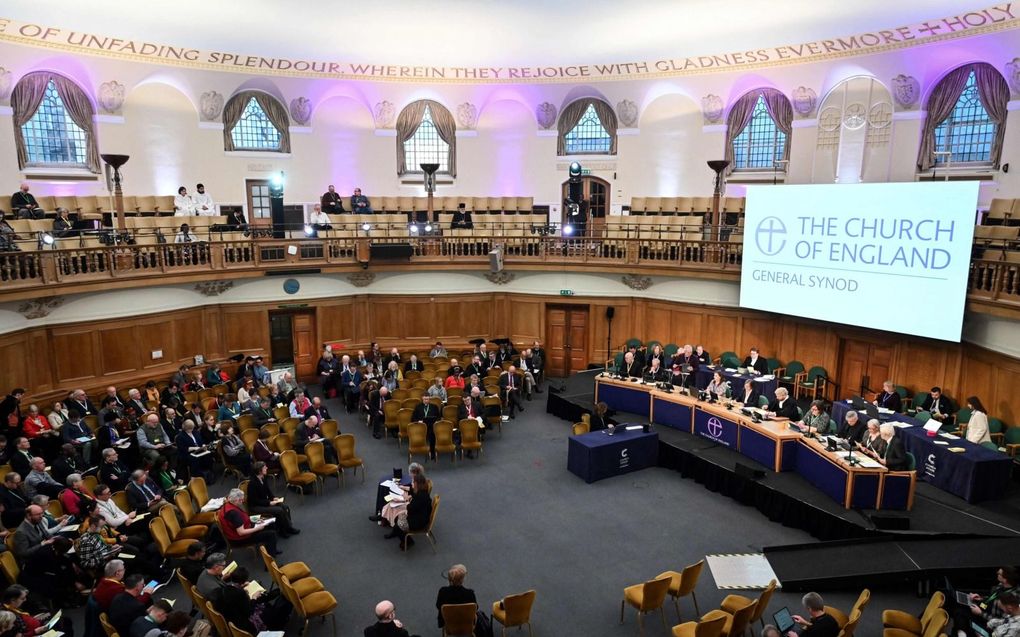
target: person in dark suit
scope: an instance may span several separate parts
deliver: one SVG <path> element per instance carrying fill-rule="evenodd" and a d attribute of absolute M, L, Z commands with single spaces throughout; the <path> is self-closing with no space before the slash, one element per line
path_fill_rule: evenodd
<path fill-rule="evenodd" d="M 441 418 L 441 407 L 432 404 L 430 395 L 425 393 L 422 397 L 422 402 L 415 406 L 412 416 L 412 422 L 425 422 L 427 429 L 427 438 L 430 449 L 430 457 L 435 457 L 435 435 L 433 427 L 436 421 Z"/>
<path fill-rule="evenodd" d="M 744 382 L 743 388 L 735 398 L 740 402 L 746 406 L 754 407 L 758 407 L 761 394 L 755 387 L 755 382 L 749 379 Z"/>
<path fill-rule="evenodd" d="M 0 521 L 6 529 L 15 529 L 24 519 L 26 510 L 30 503 L 30 499 L 25 493 L 22 486 L 22 478 L 17 472 L 11 471 L 5 475 L 3 484 L 0 488 L 0 502 L 3 506 L 3 510 L 0 514 Z"/>
<path fill-rule="evenodd" d="M 464 587 L 463 583 L 467 573 L 466 567 L 461 564 L 456 564 L 449 569 L 446 574 L 448 585 L 440 588 L 437 595 L 436 606 L 438 613 L 438 626 L 441 630 L 445 625 L 442 613 L 442 607 L 446 605 L 469 604 L 477 602 L 474 590 Z"/>
<path fill-rule="evenodd" d="M 651 358 L 651 364 L 644 373 L 643 378 L 645 382 L 659 383 L 665 381 L 667 377 L 666 372 L 660 365 L 661 358 Z"/>
<path fill-rule="evenodd" d="M 320 201 L 322 210 L 328 214 L 340 214 L 345 212 L 343 204 L 343 198 L 336 191 L 334 185 L 330 184 L 327 192 L 323 194 Z"/>
<path fill-rule="evenodd" d="M 698 361 L 698 364 L 705 365 L 711 364 L 712 360 L 709 352 L 704 349 L 702 345 L 697 345 L 694 350 L 694 354 Z"/>
<path fill-rule="evenodd" d="M 252 410 L 253 421 L 255 426 L 261 428 L 263 425 L 276 422 L 275 416 L 272 409 L 269 397 L 260 397 L 258 406 Z"/>
<path fill-rule="evenodd" d="M 625 355 L 621 366 L 617 371 L 620 376 L 635 378 L 641 378 L 642 374 L 643 368 L 636 360 L 633 351 L 629 351 Z"/>
<path fill-rule="evenodd" d="M 508 409 L 508 414 L 510 418 L 515 418 L 516 411 L 524 412 L 524 408 L 521 399 L 521 381 L 516 374 L 516 368 L 511 365 L 506 372 L 503 372 L 499 377 L 499 386 L 502 400 L 506 405 Z"/>
<path fill-rule="evenodd" d="M 130 480 L 130 472 L 126 466 L 119 461 L 118 452 L 115 448 L 109 448 L 102 451 L 102 462 L 99 469 L 99 481 L 107 485 L 115 492 L 125 490 Z"/>
<path fill-rule="evenodd" d="M 775 392 L 776 398 L 770 402 L 767 409 L 767 413 L 773 417 L 787 418 L 793 421 L 797 420 L 798 416 L 797 406 L 795 401 L 789 397 L 789 393 L 787 389 L 783 387 L 778 387 Z"/>
<path fill-rule="evenodd" d="M 473 222 L 471 212 L 466 210 L 466 205 L 462 202 L 458 207 L 454 214 L 451 224 L 451 229 L 473 229 Z"/>
<path fill-rule="evenodd" d="M 473 375 L 478 375 L 480 378 L 484 376 L 487 368 L 482 361 L 481 357 L 477 355 L 473 357 L 471 364 L 466 367 L 463 375 L 468 378 Z"/>
<path fill-rule="evenodd" d="M 317 370 L 324 395 L 328 398 L 332 398 L 336 396 L 338 379 L 341 371 L 340 366 L 340 361 L 334 356 L 330 350 L 324 350 L 317 364 Z"/>
<path fill-rule="evenodd" d="M 331 417 L 328 409 L 322 402 L 320 397 L 313 398 L 309 407 L 305 409 L 303 415 L 305 419 L 314 416 L 317 418 L 319 423 L 325 420 L 329 420 Z"/>
<path fill-rule="evenodd" d="M 399 513 L 392 530 L 386 537 L 387 539 L 396 537 L 401 539 L 401 547 L 405 549 L 413 544 L 413 540 L 409 540 L 406 536 L 407 531 L 417 531 L 427 527 L 431 513 L 432 502 L 429 493 L 427 480 L 424 475 L 416 474 L 412 480 L 411 498 L 407 505 L 405 511 Z"/>
<path fill-rule="evenodd" d="M 31 454 L 30 447 L 30 443 L 27 437 L 22 436 L 16 439 L 14 443 L 15 448 L 10 457 L 8 463 L 13 471 L 15 471 L 22 476 L 27 476 L 31 471 L 31 460 L 35 457 Z"/>
<path fill-rule="evenodd" d="M 896 430 L 894 425 L 890 423 L 884 423 L 880 425 L 880 435 L 886 443 L 886 448 L 884 452 L 878 459 L 883 464 L 891 471 L 905 471 L 909 469 L 909 460 L 901 438 L 896 435 Z"/>
<path fill-rule="evenodd" d="M 390 399 L 390 394 L 388 389 L 383 386 L 378 389 L 371 392 L 368 398 L 370 421 L 372 428 L 372 434 L 374 438 L 379 439 L 383 437 L 385 429 L 384 428 L 385 415 L 384 408 L 385 402 Z"/>
<path fill-rule="evenodd" d="M 392 602 L 385 600 L 378 603 L 375 608 L 375 612 L 377 619 L 376 623 L 364 629 L 364 637 L 409 637 L 408 631 L 403 628 L 403 624 L 395 617 L 395 608 Z"/>
<path fill-rule="evenodd" d="M 360 387 L 363 380 L 361 373 L 358 369 L 357 362 L 352 360 L 347 367 L 340 375 L 340 385 L 342 390 L 347 413 L 351 413 L 357 409 L 360 395 Z"/>
<path fill-rule="evenodd" d="M 759 350 L 755 347 L 751 347 L 749 354 L 744 360 L 742 366 L 749 369 L 753 369 L 756 373 L 764 375 L 769 373 L 768 363 L 766 359 L 760 356 Z"/>
<path fill-rule="evenodd" d="M 604 402 L 600 402 L 596 404 L 595 408 L 590 417 L 590 431 L 597 431 L 605 429 L 608 424 L 610 424 L 610 420 L 607 415 L 608 409 L 608 405 Z"/>
<path fill-rule="evenodd" d="M 246 497 L 249 513 L 276 518 L 276 528 L 279 535 L 284 538 L 299 534 L 300 530 L 293 525 L 290 508 L 283 503 L 284 497 L 275 497 L 267 480 L 269 468 L 265 462 L 257 462 L 253 465 L 251 478 L 248 482 Z"/>
<path fill-rule="evenodd" d="M 646 355 L 643 347 L 631 346 L 629 349 L 629 353 L 631 353 L 633 357 L 634 362 L 638 365 L 640 369 L 644 369 L 646 365 Z"/>
<path fill-rule="evenodd" d="M 97 415 L 98 411 L 82 389 L 78 389 L 73 391 L 65 404 L 70 409 L 77 409 L 82 416 L 93 415 Z"/>
<path fill-rule="evenodd" d="M 65 238 L 75 236 L 79 233 L 73 229 L 73 224 L 68 216 L 68 210 L 65 208 L 58 208 L 56 217 L 53 222 L 52 235 L 57 238 Z"/>
<path fill-rule="evenodd" d="M 19 219 L 42 219 L 44 216 L 44 212 L 40 207 L 35 197 L 30 192 L 30 187 L 28 183 L 22 183 L 20 189 L 12 195 L 10 203 L 12 213 L 16 214 Z"/>
<path fill-rule="evenodd" d="M 931 389 L 929 396 L 926 397 L 919 409 L 930 412 L 932 418 L 947 425 L 951 425 L 955 420 L 954 415 L 956 411 L 951 401 L 946 396 L 942 395 L 941 388 L 936 386 Z"/>
<path fill-rule="evenodd" d="M 846 413 L 844 422 L 840 424 L 836 434 L 839 437 L 853 444 L 861 442 L 867 430 L 866 424 L 856 411 L 851 410 Z"/>
<path fill-rule="evenodd" d="M 163 491 L 148 475 L 145 471 L 138 469 L 131 474 L 131 480 L 125 489 L 129 505 L 139 514 L 149 512 L 155 513 L 159 508 L 167 504 Z"/>
<path fill-rule="evenodd" d="M 898 392 L 896 392 L 895 387 L 892 381 L 885 381 L 883 384 L 883 391 L 879 394 L 874 402 L 876 406 L 889 409 L 895 412 L 902 412 L 902 399 Z"/>
<path fill-rule="evenodd" d="M 424 371 L 424 367 L 423 363 L 419 360 L 416 354 L 411 354 L 409 360 L 404 364 L 404 368 L 403 370 L 405 375 L 408 373 L 413 371 L 420 372 Z"/>

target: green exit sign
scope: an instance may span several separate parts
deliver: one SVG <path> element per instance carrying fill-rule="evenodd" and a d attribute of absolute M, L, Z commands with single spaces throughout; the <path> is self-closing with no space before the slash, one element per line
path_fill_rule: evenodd
<path fill-rule="evenodd" d="M 572 296 L 575 294 L 573 290 L 569 289 L 561 289 L 560 291 L 560 295 L 563 296 Z"/>
<path fill-rule="evenodd" d="M 581 171 L 581 175 L 591 175 L 592 173 L 591 169 L 582 169 Z"/>

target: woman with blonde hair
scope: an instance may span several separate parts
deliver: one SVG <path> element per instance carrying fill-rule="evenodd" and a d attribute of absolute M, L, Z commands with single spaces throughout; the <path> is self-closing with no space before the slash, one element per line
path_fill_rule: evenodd
<path fill-rule="evenodd" d="M 445 624 L 442 612 L 442 606 L 447 605 L 477 603 L 477 599 L 473 590 L 468 588 L 463 585 L 467 572 L 466 566 L 460 564 L 455 564 L 444 574 L 449 584 L 440 588 L 437 595 L 436 606 L 438 613 L 438 626 L 441 630 Z"/>

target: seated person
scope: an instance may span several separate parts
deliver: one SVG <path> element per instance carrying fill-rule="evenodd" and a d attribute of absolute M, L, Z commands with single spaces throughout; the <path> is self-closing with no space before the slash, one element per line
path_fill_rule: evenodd
<path fill-rule="evenodd" d="M 269 468 L 267 464 L 262 462 L 256 462 L 252 468 L 252 477 L 248 482 L 246 495 L 249 513 L 277 518 L 276 527 L 281 538 L 299 534 L 300 530 L 293 526 L 290 508 L 284 504 L 284 498 L 274 496 L 268 481 Z"/>
<path fill-rule="evenodd" d="M 191 197 L 188 195 L 186 187 L 180 185 L 177 195 L 174 196 L 174 207 L 175 211 L 174 216 L 194 216 L 195 214 L 194 203 Z"/>
<path fill-rule="evenodd" d="M 771 417 L 788 418 L 786 419 L 794 420 L 798 418 L 798 412 L 796 402 L 789 397 L 789 392 L 785 387 L 780 387 L 775 390 L 775 399 L 770 402 L 767 409 L 767 413 Z"/>
<path fill-rule="evenodd" d="M 712 382 L 711 380 L 705 391 L 710 395 L 710 400 L 720 401 L 726 398 L 730 391 L 730 386 L 728 381 L 724 379 L 720 372 L 714 372 Z"/>
<path fill-rule="evenodd" d="M 804 433 L 823 435 L 827 434 L 830 429 L 830 419 L 828 414 L 824 410 L 824 403 L 820 400 L 813 400 L 808 411 L 799 421 L 792 423 L 792 427 Z"/>
<path fill-rule="evenodd" d="M 664 382 L 666 379 L 666 372 L 660 365 L 660 358 L 651 358 L 651 364 L 645 372 L 643 377 L 644 381 L 654 383 Z"/>
<path fill-rule="evenodd" d="M 55 238 L 64 238 L 78 235 L 79 233 L 73 229 L 73 225 L 68 216 L 68 209 L 61 207 L 56 209 L 57 215 L 53 222 L 53 226 L 52 233 Z"/>
<path fill-rule="evenodd" d="M 457 209 L 454 213 L 451 225 L 451 229 L 473 229 L 473 222 L 471 212 L 466 210 L 466 206 L 464 203 L 460 203 Z"/>
<path fill-rule="evenodd" d="M 20 251 L 20 249 L 15 242 L 24 239 L 17 234 L 5 218 L 4 212 L 0 209 L 0 250 L 5 252 Z"/>
<path fill-rule="evenodd" d="M 892 381 L 888 380 L 883 383 L 883 391 L 879 394 L 874 402 L 876 406 L 889 409 L 895 412 L 902 412 L 902 399 L 898 392 L 895 391 L 895 387 Z"/>
<path fill-rule="evenodd" d="M 421 530 L 427 526 L 430 518 L 432 504 L 427 481 L 424 475 L 418 474 L 413 477 L 411 495 L 405 506 L 397 507 L 394 516 L 384 508 L 383 517 L 388 519 L 392 518 L 393 530 L 386 537 L 387 539 L 396 537 L 402 540 L 401 544 L 404 548 L 413 544 L 413 540 L 406 538 L 406 532 Z"/>
<path fill-rule="evenodd" d="M 890 423 L 882 423 L 880 426 L 880 436 L 885 441 L 886 447 L 883 453 L 877 456 L 877 460 L 883 464 L 891 471 L 905 471 L 909 469 L 909 461 L 901 438 L 896 435 L 896 429 L 894 425 Z"/>
<path fill-rule="evenodd" d="M 427 393 L 432 399 L 438 403 L 446 403 L 448 399 L 448 395 L 442 379 L 437 376 L 433 379 L 433 383 L 428 388 Z"/>
<path fill-rule="evenodd" d="M 456 564 L 449 569 L 446 574 L 448 585 L 441 588 L 437 594 L 436 605 L 438 611 L 438 627 L 443 628 L 445 624 L 442 613 L 442 607 L 446 605 L 469 604 L 477 602 L 474 590 L 464 587 L 463 583 L 467 573 L 466 567 L 461 564 Z"/>
<path fill-rule="evenodd" d="M 756 388 L 753 380 L 748 379 L 743 383 L 743 388 L 735 398 L 744 405 L 750 407 L 759 407 L 760 392 Z"/>
<path fill-rule="evenodd" d="M 856 411 L 851 410 L 846 413 L 844 422 L 840 425 L 836 435 L 852 444 L 857 444 L 861 442 L 866 434 L 867 430 L 867 426 Z"/>
<path fill-rule="evenodd" d="M 862 436 L 858 446 L 860 450 L 873 456 L 885 454 L 886 442 L 881 436 L 880 427 L 880 421 L 876 419 L 871 419 L 866 424 L 866 429 Z"/>
<path fill-rule="evenodd" d="M 808 613 L 806 618 L 799 615 L 793 615 L 793 619 L 803 628 L 799 633 L 799 637 L 837 637 L 840 631 L 839 623 L 830 615 L 826 615 L 824 601 L 818 593 L 812 592 L 804 595 L 801 602 Z M 798 632 L 791 630 L 787 636 L 798 637 Z"/>
<path fill-rule="evenodd" d="M 352 212 L 360 214 L 371 214 L 374 212 L 367 197 L 363 195 L 360 188 L 355 188 L 351 197 L 350 202 Z"/>
<path fill-rule="evenodd" d="M 326 213 L 322 211 L 320 204 L 315 204 L 312 211 L 309 216 L 309 223 L 315 231 L 323 231 L 332 229 L 331 221 Z"/>
<path fill-rule="evenodd" d="M 323 194 L 320 200 L 322 210 L 329 214 L 341 214 L 345 212 L 343 205 L 343 199 L 336 191 L 334 185 L 330 184 L 326 193 Z"/>
<path fill-rule="evenodd" d="M 276 532 L 268 528 L 271 523 L 263 522 L 254 525 L 243 507 L 245 496 L 244 492 L 236 488 L 231 490 L 226 497 L 224 505 L 217 511 L 217 515 L 220 527 L 226 540 L 233 545 L 259 544 L 264 546 L 269 554 L 275 556 L 281 553 L 277 548 L 277 536 Z"/>
<path fill-rule="evenodd" d="M 694 350 L 694 355 L 697 360 L 699 365 L 710 365 L 712 361 L 710 354 L 702 345 L 697 345 Z"/>
<path fill-rule="evenodd" d="M 762 375 L 769 373 L 768 363 L 767 360 L 759 355 L 759 350 L 755 347 L 751 347 L 749 354 L 743 361 L 742 366 Z"/>
<path fill-rule="evenodd" d="M 196 194 L 192 196 L 192 201 L 194 214 L 200 216 L 215 216 L 217 213 L 215 204 L 212 197 L 206 192 L 203 184 L 200 183 L 196 185 Z"/>
<path fill-rule="evenodd" d="M 34 196 L 30 192 L 30 187 L 27 182 L 23 182 L 19 190 L 12 195 L 11 200 L 11 212 L 19 219 L 43 219 L 44 213 Z"/>
<path fill-rule="evenodd" d="M 175 237 L 174 242 L 178 244 L 183 243 L 194 243 L 199 241 L 198 237 L 190 229 L 188 224 L 185 223 L 181 225 L 179 230 Z"/>
<path fill-rule="evenodd" d="M 447 357 L 447 351 L 441 342 L 437 341 L 435 345 L 432 349 L 429 354 L 430 358 Z"/>
<path fill-rule="evenodd" d="M 423 363 L 419 360 L 416 354 L 411 354 L 410 358 L 404 365 L 403 371 L 405 375 L 408 373 L 413 371 L 420 372 L 424 371 L 424 367 Z"/>
<path fill-rule="evenodd" d="M 943 395 L 940 387 L 936 386 L 931 389 L 929 396 L 926 397 L 919 409 L 920 410 L 930 412 L 932 418 L 947 425 L 952 425 L 955 421 L 954 415 L 956 411 L 949 399 Z"/>
<path fill-rule="evenodd" d="M 972 410 L 971 416 L 965 431 L 965 436 L 968 441 L 977 444 L 983 444 L 987 442 L 992 442 L 990 435 L 990 431 L 986 411 L 978 396 L 969 396 L 966 401 L 968 408 Z"/>
<path fill-rule="evenodd" d="M 617 370 L 617 374 L 624 377 L 639 378 L 642 376 L 642 366 L 635 360 L 635 356 L 633 352 L 627 352 L 620 366 Z"/>
<path fill-rule="evenodd" d="M 269 444 L 269 440 L 273 435 L 270 430 L 266 429 L 260 430 L 258 438 L 254 444 L 252 450 L 252 457 L 257 462 L 262 462 L 266 464 L 274 471 L 279 471 L 280 467 L 279 458 L 280 454 L 270 449 Z"/>

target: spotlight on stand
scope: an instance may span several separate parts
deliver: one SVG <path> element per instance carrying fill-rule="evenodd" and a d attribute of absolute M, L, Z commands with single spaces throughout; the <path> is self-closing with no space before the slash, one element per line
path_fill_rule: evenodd
<path fill-rule="evenodd" d="M 569 165 L 568 191 L 566 199 L 564 203 L 566 216 L 565 222 L 569 220 L 571 233 L 566 233 L 566 225 L 564 228 L 564 234 L 572 234 L 576 228 L 583 235 L 586 221 L 581 215 L 581 205 L 583 201 L 583 183 L 582 179 L 583 169 L 580 163 L 575 161 Z"/>
<path fill-rule="evenodd" d="M 563 236 L 569 236 L 573 235 L 574 229 L 573 225 L 568 223 L 563 226 L 562 231 Z"/>
<path fill-rule="evenodd" d="M 432 224 L 427 222 L 424 228 L 425 232 L 428 233 L 432 232 L 433 228 Z"/>
<path fill-rule="evenodd" d="M 415 234 L 417 234 L 419 231 L 417 224 L 413 223 L 409 225 L 409 229 L 410 233 Z"/>
<path fill-rule="evenodd" d="M 38 238 L 38 243 L 40 250 L 44 247 L 52 246 L 55 240 L 52 234 L 45 232 L 40 232 Z"/>
<path fill-rule="evenodd" d="M 305 235 L 309 237 L 314 236 L 315 232 L 315 228 L 309 224 L 305 224 L 304 227 L 304 231 Z"/>
<path fill-rule="evenodd" d="M 269 176 L 270 213 L 274 238 L 285 238 L 287 231 L 287 222 L 284 211 L 284 173 L 280 171 Z"/>
<path fill-rule="evenodd" d="M 371 230 L 371 224 L 367 222 L 366 222 L 361 225 L 363 231 L 368 232 Z"/>
<path fill-rule="evenodd" d="M 279 173 L 274 173 L 270 178 L 270 195 L 282 197 L 284 185 L 284 174 L 281 170 Z"/>

